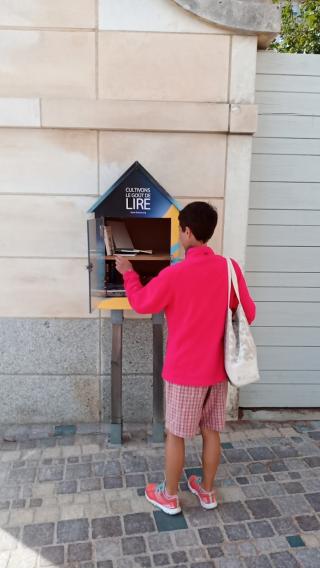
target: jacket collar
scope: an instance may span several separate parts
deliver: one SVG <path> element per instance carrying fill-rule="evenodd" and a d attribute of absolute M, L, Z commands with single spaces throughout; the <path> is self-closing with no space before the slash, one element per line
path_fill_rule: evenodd
<path fill-rule="evenodd" d="M 186 254 L 186 258 L 188 259 L 196 257 L 207 256 L 214 256 L 214 252 L 209 246 L 205 245 L 191 247 L 187 250 Z"/>

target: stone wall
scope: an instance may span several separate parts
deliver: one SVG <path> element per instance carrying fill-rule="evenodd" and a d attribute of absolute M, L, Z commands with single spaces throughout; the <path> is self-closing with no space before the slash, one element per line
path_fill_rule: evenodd
<path fill-rule="evenodd" d="M 139 160 L 182 205 L 196 198 L 211 201 L 219 211 L 219 226 L 211 244 L 217 251 L 233 255 L 243 264 L 245 252 L 252 134 L 256 125 L 254 94 L 257 37 L 238 35 L 197 18 L 169 0 L 58 0 L 13 0 L 0 5 L 0 41 L 2 57 L 0 63 L 0 320 L 1 346 L 0 370 L 1 390 L 0 415 L 3 422 L 55 422 L 90 421 L 108 418 L 110 393 L 110 322 L 107 313 L 88 314 L 88 277 L 86 269 L 86 211 L 96 198 L 135 160 Z M 125 326 L 124 366 L 125 399 L 125 418 L 141 421 L 151 419 L 151 321 L 129 314 Z"/>

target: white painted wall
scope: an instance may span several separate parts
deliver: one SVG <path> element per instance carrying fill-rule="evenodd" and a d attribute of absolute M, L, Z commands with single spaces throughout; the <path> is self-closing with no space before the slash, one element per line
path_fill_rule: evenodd
<path fill-rule="evenodd" d="M 254 329 L 258 350 L 261 373 L 261 383 L 240 390 L 240 405 L 244 407 L 319 407 L 320 395 L 320 338 L 319 334 L 320 298 L 320 90 L 316 93 L 316 84 L 320 85 L 320 56 L 296 55 L 261 52 L 258 56 L 257 77 L 257 101 L 259 105 L 259 122 L 258 131 L 253 141 L 253 160 L 252 164 L 247 257 L 247 276 L 253 296 L 257 302 L 257 318 Z"/>

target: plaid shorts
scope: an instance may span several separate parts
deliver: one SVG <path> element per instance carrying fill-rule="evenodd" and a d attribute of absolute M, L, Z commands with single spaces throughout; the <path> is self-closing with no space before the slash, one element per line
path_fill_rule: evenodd
<path fill-rule="evenodd" d="M 210 387 L 198 387 L 178 385 L 165 381 L 165 394 L 166 414 L 165 421 L 167 430 L 178 437 L 187 438 L 193 437 L 203 428 L 216 431 L 223 431 L 225 424 L 225 416 L 228 387 L 228 381 L 226 380 Z"/>

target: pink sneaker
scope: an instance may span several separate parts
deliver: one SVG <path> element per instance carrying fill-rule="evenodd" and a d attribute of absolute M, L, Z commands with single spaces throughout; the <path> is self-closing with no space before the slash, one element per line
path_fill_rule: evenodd
<path fill-rule="evenodd" d="M 215 496 L 214 492 L 209 493 L 204 490 L 201 486 L 201 481 L 202 481 L 201 477 L 197 477 L 196 475 L 192 475 L 188 480 L 188 486 L 191 492 L 196 495 L 199 499 L 200 503 L 203 508 L 208 510 L 216 508 L 218 504 Z"/>
<path fill-rule="evenodd" d="M 155 506 L 159 508 L 164 512 L 170 515 L 175 515 L 181 512 L 181 508 L 180 506 L 178 497 L 168 497 L 166 493 L 165 482 L 158 485 L 156 484 L 150 484 L 146 487 L 145 494 L 146 499 Z"/>

